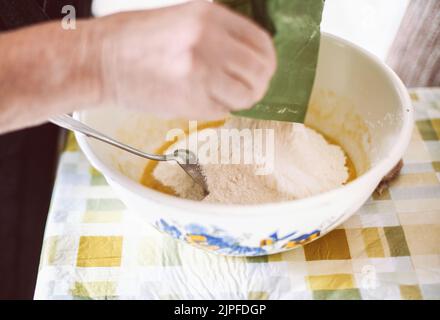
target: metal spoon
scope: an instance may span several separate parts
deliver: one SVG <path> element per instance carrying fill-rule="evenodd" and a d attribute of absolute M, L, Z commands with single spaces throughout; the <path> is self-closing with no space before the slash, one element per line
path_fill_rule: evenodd
<path fill-rule="evenodd" d="M 106 143 L 133 154 L 150 160 L 159 161 L 176 161 L 183 170 L 198 184 L 202 187 L 205 194 L 209 193 L 207 188 L 206 179 L 202 172 L 198 162 L 197 156 L 192 152 L 190 150 L 182 149 L 175 150 L 172 154 L 159 155 L 146 153 L 118 141 L 90 127 L 66 114 L 63 115 L 55 116 L 49 119 L 49 121 L 63 128 L 81 133 L 87 136 Z"/>

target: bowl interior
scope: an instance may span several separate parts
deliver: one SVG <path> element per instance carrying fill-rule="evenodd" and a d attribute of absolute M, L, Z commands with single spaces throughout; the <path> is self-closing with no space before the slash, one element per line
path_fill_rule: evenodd
<path fill-rule="evenodd" d="M 341 145 L 351 158 L 359 176 L 388 156 L 391 149 L 400 136 L 403 125 L 403 109 L 399 93 L 396 86 L 385 67 L 358 48 L 337 38 L 324 34 L 321 43 L 317 74 L 306 120 L 306 124 L 316 129 Z M 161 120 L 145 114 L 123 110 L 95 109 L 81 112 L 79 116 L 85 123 L 121 141 L 147 152 L 153 152 L 165 142 L 167 133 L 171 129 L 188 127 L 188 120 Z M 89 138 L 90 151 L 109 169 L 118 171 L 138 183 L 148 161 Z"/>

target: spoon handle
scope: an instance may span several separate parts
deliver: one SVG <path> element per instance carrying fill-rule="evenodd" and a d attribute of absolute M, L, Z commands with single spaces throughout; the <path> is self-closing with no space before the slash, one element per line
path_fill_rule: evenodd
<path fill-rule="evenodd" d="M 49 121 L 63 128 L 81 133 L 89 137 L 93 138 L 111 145 L 124 150 L 128 152 L 147 159 L 158 161 L 165 161 L 170 160 L 169 155 L 159 155 L 146 153 L 139 150 L 131 147 L 112 138 L 90 127 L 66 114 L 55 116 L 50 118 Z"/>

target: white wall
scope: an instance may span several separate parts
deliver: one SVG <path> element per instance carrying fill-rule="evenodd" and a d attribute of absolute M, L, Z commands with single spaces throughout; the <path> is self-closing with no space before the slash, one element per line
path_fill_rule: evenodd
<path fill-rule="evenodd" d="M 323 16 L 322 30 L 337 35 L 353 42 L 361 46 L 375 54 L 380 58 L 385 59 L 400 24 L 409 0 L 326 0 Z M 99 16 L 123 10 L 127 10 L 157 7 L 185 1 L 187 0 L 94 0 L 93 7 L 93 11 L 96 16 Z"/>
<path fill-rule="evenodd" d="M 380 58 L 385 59 L 388 51 L 396 34 L 408 4 L 410 0 L 327 0 L 324 9 L 322 25 L 322 30 L 339 36 L 355 43 L 374 53 Z"/>
<path fill-rule="evenodd" d="M 95 16 L 100 16 L 109 14 L 120 11 L 127 10 L 146 9 L 186 2 L 188 0 L 93 0 L 93 6 L 92 11 Z"/>

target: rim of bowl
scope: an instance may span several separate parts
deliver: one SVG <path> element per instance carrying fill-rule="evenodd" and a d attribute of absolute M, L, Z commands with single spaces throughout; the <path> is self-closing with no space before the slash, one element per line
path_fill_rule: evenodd
<path fill-rule="evenodd" d="M 255 216 L 260 216 L 270 210 L 271 215 L 278 215 L 289 214 L 296 209 L 306 208 L 329 200 L 339 193 L 343 192 L 348 188 L 353 188 L 371 179 L 380 181 L 397 163 L 401 158 L 410 141 L 413 127 L 413 106 L 408 91 L 400 79 L 390 67 L 373 54 L 351 42 L 329 33 L 322 32 L 321 37 L 350 47 L 374 63 L 380 66 L 388 80 L 392 82 L 401 102 L 403 124 L 396 143 L 389 151 L 386 157 L 382 159 L 360 176 L 343 186 L 312 196 L 300 199 L 287 201 L 245 205 L 241 204 L 224 204 L 208 203 L 171 196 L 146 187 L 104 164 L 94 153 L 86 137 L 75 132 L 75 136 L 79 145 L 93 166 L 102 172 L 105 177 L 114 181 L 131 192 L 155 202 L 177 209 L 190 210 L 192 214 L 205 216 L 212 215 L 221 215 L 233 214 L 234 216 L 241 215 L 248 217 Z M 82 111 L 75 111 L 73 116 L 80 121 Z M 289 208 L 288 212 L 277 210 L 285 207 Z"/>

